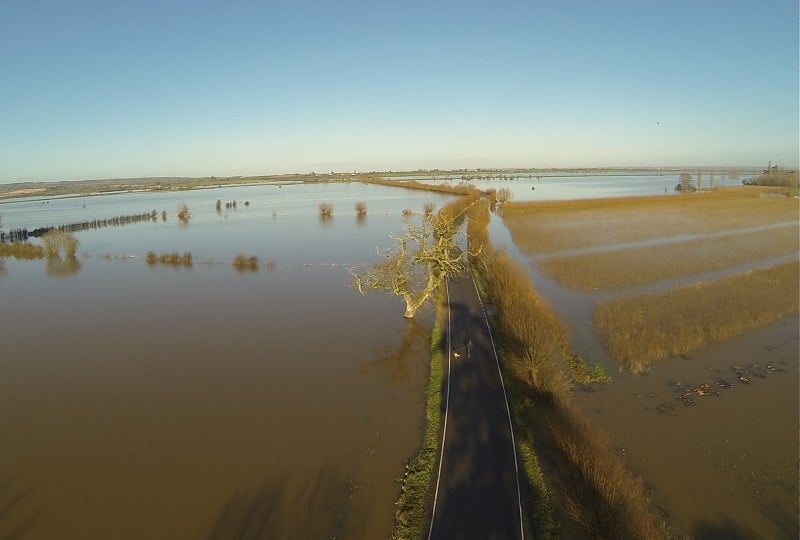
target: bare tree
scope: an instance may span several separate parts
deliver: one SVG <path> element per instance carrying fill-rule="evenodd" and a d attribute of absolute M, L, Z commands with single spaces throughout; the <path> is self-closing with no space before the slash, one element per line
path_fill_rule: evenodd
<path fill-rule="evenodd" d="M 395 244 L 387 250 L 377 250 L 385 258 L 381 262 L 360 270 L 350 269 L 355 285 L 361 294 L 376 290 L 385 290 L 404 299 L 406 303 L 405 318 L 413 318 L 417 311 L 443 282 L 447 276 L 457 273 L 464 268 L 464 252 L 456 245 L 457 225 L 451 214 L 447 212 L 420 215 L 409 211 L 402 214 L 405 232 L 402 236 L 390 236 Z"/>

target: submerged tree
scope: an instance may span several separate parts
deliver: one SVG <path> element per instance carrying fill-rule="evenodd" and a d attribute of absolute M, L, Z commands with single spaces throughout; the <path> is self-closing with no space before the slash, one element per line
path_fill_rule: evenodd
<path fill-rule="evenodd" d="M 395 245 L 387 250 L 378 250 L 385 260 L 359 271 L 351 268 L 350 271 L 354 278 L 355 284 L 361 294 L 374 290 L 385 290 L 404 299 L 406 303 L 405 318 L 413 318 L 416 312 L 443 282 L 447 276 L 457 273 L 464 268 L 463 252 L 456 244 L 457 224 L 449 212 L 421 215 L 409 211 L 402 214 L 405 232 L 402 236 L 392 236 Z"/>
<path fill-rule="evenodd" d="M 44 255 L 49 259 L 61 258 L 62 254 L 65 259 L 74 259 L 79 243 L 73 234 L 56 229 L 52 229 L 41 236 L 44 250 Z"/>

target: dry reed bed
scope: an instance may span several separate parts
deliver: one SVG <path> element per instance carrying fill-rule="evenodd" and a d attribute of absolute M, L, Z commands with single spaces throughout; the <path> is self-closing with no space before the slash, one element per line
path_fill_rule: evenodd
<path fill-rule="evenodd" d="M 752 261 L 787 255 L 798 251 L 798 226 L 786 226 L 767 231 L 754 231 L 639 248 L 615 250 L 596 253 L 550 258 L 542 260 L 537 263 L 541 271 L 557 280 L 563 286 L 588 291 L 639 285 L 714 270 L 732 267 Z"/>
<path fill-rule="evenodd" d="M 594 321 L 610 353 L 616 360 L 634 372 L 646 371 L 653 362 L 666 357 L 682 354 L 706 344 L 719 342 L 771 323 L 798 311 L 798 263 L 794 261 L 761 270 L 747 272 L 722 279 L 643 296 L 611 300 L 597 305 L 594 312 Z"/>
<path fill-rule="evenodd" d="M 503 218 L 510 230 L 515 244 L 522 250 L 530 254 L 551 253 L 564 250 L 601 246 L 611 243 L 625 243 L 688 234 L 720 233 L 729 230 L 798 220 L 798 203 L 791 197 L 773 196 L 776 188 L 749 187 L 727 188 L 714 191 L 679 195 L 577 200 L 572 201 L 510 202 L 504 205 Z"/>

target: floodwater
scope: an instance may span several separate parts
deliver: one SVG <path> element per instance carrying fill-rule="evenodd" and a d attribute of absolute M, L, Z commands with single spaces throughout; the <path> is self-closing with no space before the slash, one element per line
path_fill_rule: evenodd
<path fill-rule="evenodd" d="M 679 173 L 653 173 L 644 174 L 622 174 L 618 173 L 596 174 L 559 174 L 547 173 L 539 174 L 517 173 L 489 178 L 469 180 L 471 184 L 482 190 L 493 189 L 507 189 L 511 192 L 513 201 L 535 201 L 577 199 L 670 194 L 675 194 L 675 187 L 679 182 Z M 463 180 L 462 176 L 453 175 L 445 177 L 408 176 L 403 179 L 435 183 L 446 183 L 455 184 Z M 741 180 L 732 179 L 728 176 L 716 175 L 715 187 L 741 185 Z M 702 182 L 708 187 L 708 173 L 704 171 Z"/>
<path fill-rule="evenodd" d="M 356 184 L 248 186 L 174 193 L 140 193 L 0 204 L 4 228 L 33 227 L 150 211 L 167 211 L 169 219 L 75 233 L 81 243 L 76 264 L 57 273 L 43 262 L 6 259 L 0 281 L 0 325 L 3 337 L 0 359 L 0 538 L 235 538 L 243 536 L 285 538 L 388 538 L 405 462 L 415 454 L 422 437 L 424 386 L 428 371 L 431 310 L 423 311 L 413 323 L 402 318 L 403 302 L 386 295 L 357 295 L 346 266 L 378 261 L 375 246 L 390 246 L 389 233 L 401 231 L 401 210 L 449 200 L 436 194 Z M 191 267 L 147 266 L 142 256 L 147 252 L 192 251 L 195 262 Z M 260 258 L 260 270 L 236 272 L 229 262 L 238 253 Z M 194 215 L 187 225 L 177 223 L 175 207 L 184 200 Z M 334 204 L 334 217 L 320 222 L 316 207 L 322 200 Z M 355 200 L 367 201 L 369 216 L 358 220 L 352 207 Z M 226 209 L 224 203 L 235 199 L 237 209 Z M 220 214 L 213 207 L 218 197 L 223 203 Z"/>
<path fill-rule="evenodd" d="M 590 294 L 563 288 L 539 271 L 534 260 L 517 250 L 503 221 L 493 216 L 490 226 L 493 244 L 502 246 L 530 273 L 538 291 L 547 299 L 571 333 L 571 341 L 578 353 L 588 360 L 601 363 L 613 377 L 613 383 L 577 392 L 575 401 L 587 418 L 606 433 L 632 470 L 644 479 L 655 503 L 676 530 L 698 540 L 724 538 L 748 539 L 795 538 L 798 530 L 797 502 L 798 494 L 798 364 L 799 352 L 798 317 L 794 316 L 748 334 L 657 363 L 648 374 L 632 375 L 616 368 L 593 329 L 591 315 L 595 303 L 609 296 L 650 292 L 759 267 L 764 264 L 797 259 L 797 254 L 785 257 L 626 290 Z M 717 391 L 694 399 L 694 404 L 685 404 L 675 396 L 706 383 Z M 797 294 L 797 284 L 787 284 L 787 294 Z M 731 384 L 731 388 L 720 387 L 720 380 Z M 740 372 L 750 384 L 739 381 Z"/>

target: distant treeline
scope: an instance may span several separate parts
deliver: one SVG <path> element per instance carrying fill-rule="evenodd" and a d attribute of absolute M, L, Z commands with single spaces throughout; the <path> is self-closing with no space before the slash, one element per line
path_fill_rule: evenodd
<path fill-rule="evenodd" d="M 56 230 L 64 232 L 74 232 L 107 227 L 112 226 L 121 226 L 146 221 L 155 221 L 159 218 L 157 212 L 154 210 L 148 213 L 130 215 L 73 223 L 57 226 L 40 227 L 30 231 L 26 228 L 14 229 L 7 231 L 0 231 L 0 242 L 25 242 L 31 237 L 37 238 L 52 230 Z M 166 214 L 162 212 L 162 219 L 165 219 Z"/>

